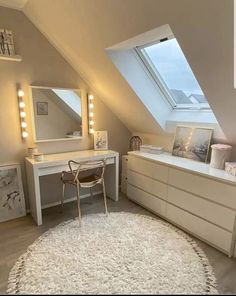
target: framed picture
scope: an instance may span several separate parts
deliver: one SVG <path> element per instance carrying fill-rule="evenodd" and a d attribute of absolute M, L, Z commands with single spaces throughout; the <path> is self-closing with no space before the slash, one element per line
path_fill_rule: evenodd
<path fill-rule="evenodd" d="M 14 45 L 13 40 L 13 36 L 12 31 L 4 29 L 0 29 L 0 54 L 3 55 L 10 56 L 15 55 Z"/>
<path fill-rule="evenodd" d="M 37 115 L 48 115 L 48 102 L 37 102 Z"/>
<path fill-rule="evenodd" d="M 108 148 L 108 135 L 107 131 L 95 131 L 94 134 L 94 150 L 107 150 Z"/>
<path fill-rule="evenodd" d="M 22 184 L 21 177 L 20 166 L 18 163 L 13 165 L 8 165 L 0 166 L 0 222 L 1 222 L 16 218 L 26 215 L 25 202 Z"/>
<path fill-rule="evenodd" d="M 212 137 L 213 129 L 184 126 L 177 126 L 176 129 L 175 137 L 172 151 L 172 155 L 186 158 L 194 160 L 203 162 L 207 162 L 210 143 Z"/>

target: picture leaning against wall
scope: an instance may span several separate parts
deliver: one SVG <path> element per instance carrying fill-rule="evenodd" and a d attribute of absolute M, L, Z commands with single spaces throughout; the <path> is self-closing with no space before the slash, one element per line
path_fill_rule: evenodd
<path fill-rule="evenodd" d="M 210 143 L 212 137 L 213 129 L 205 128 L 200 128 L 184 126 L 177 126 L 176 129 L 175 137 L 173 146 L 172 155 L 176 156 L 190 159 L 203 162 L 207 162 Z"/>
<path fill-rule="evenodd" d="M 0 166 L 0 222 L 1 222 L 16 218 L 26 215 L 25 204 L 20 169 L 20 165 L 16 164 L 17 165 L 8 165 Z"/>

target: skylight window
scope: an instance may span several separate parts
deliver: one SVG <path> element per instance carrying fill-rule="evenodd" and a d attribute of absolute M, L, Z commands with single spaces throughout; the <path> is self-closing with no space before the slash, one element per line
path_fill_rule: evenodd
<path fill-rule="evenodd" d="M 137 52 L 155 81 L 161 89 L 166 98 L 172 106 L 173 108 L 180 109 L 210 109 L 208 102 L 189 65 L 176 39 L 177 38 L 165 38 L 157 42 L 136 48 Z"/>

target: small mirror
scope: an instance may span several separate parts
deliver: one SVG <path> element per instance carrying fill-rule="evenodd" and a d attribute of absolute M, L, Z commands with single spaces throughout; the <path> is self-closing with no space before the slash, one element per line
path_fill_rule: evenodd
<path fill-rule="evenodd" d="M 80 90 L 71 89 L 51 88 L 31 86 L 31 90 L 32 96 L 33 112 L 35 131 L 35 142 L 55 140 L 78 139 L 82 137 L 82 103 Z"/>

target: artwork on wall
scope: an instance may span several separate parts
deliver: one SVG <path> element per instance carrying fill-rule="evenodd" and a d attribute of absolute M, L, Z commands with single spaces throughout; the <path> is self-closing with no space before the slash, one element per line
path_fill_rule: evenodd
<path fill-rule="evenodd" d="M 107 150 L 108 148 L 108 136 L 107 131 L 95 131 L 94 134 L 94 150 Z"/>
<path fill-rule="evenodd" d="M 37 102 L 37 115 L 48 115 L 48 102 Z"/>
<path fill-rule="evenodd" d="M 16 218 L 26 215 L 24 195 L 23 190 L 21 178 L 20 165 L 16 164 L 17 165 L 8 165 L 0 166 L 0 222 L 1 222 Z"/>
<path fill-rule="evenodd" d="M 203 162 L 207 162 L 208 154 L 213 131 L 214 129 L 183 126 L 177 126 L 176 129 L 175 137 L 173 146 L 172 155 L 186 158 Z"/>
<path fill-rule="evenodd" d="M 12 31 L 4 29 L 0 29 L 0 54 L 2 55 L 11 56 L 15 55 L 14 45 L 13 40 L 13 36 Z"/>

